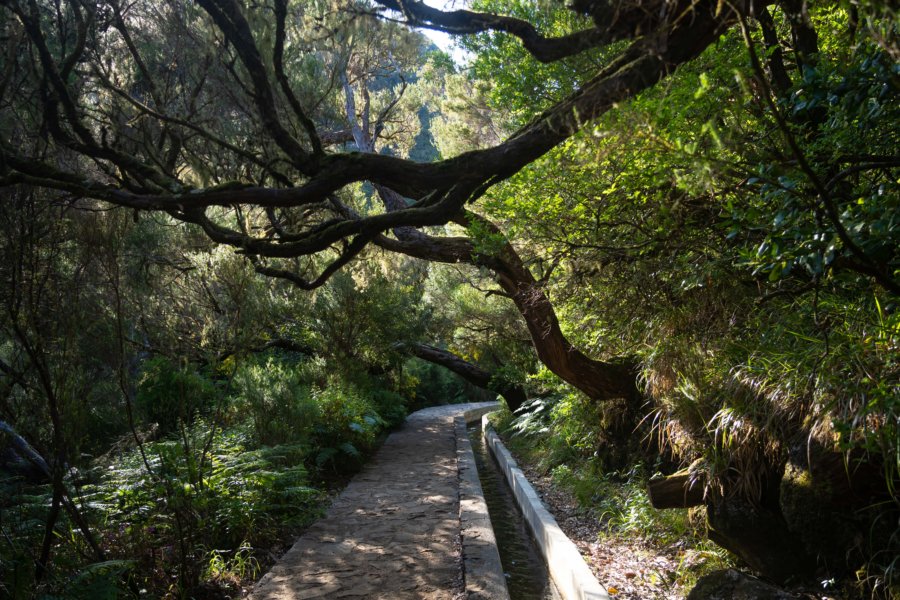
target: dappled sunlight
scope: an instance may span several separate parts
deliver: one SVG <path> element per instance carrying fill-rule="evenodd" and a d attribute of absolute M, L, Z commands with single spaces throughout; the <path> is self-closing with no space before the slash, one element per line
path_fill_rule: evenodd
<path fill-rule="evenodd" d="M 279 562 L 259 583 L 253 596 L 255 600 L 328 597 L 453 599 L 463 587 L 460 549 L 459 490 L 453 417 L 474 406 L 470 404 L 425 409 L 411 416 L 403 428 L 391 435 L 369 464 L 353 479 L 335 501 L 324 518 L 309 528 Z"/>

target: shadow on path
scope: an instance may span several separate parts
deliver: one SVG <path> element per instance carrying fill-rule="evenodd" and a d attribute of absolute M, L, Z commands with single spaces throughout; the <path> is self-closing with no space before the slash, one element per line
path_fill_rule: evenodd
<path fill-rule="evenodd" d="M 338 497 L 325 516 L 310 527 L 272 569 L 255 587 L 252 600 L 339 598 L 453 600 L 464 597 L 460 550 L 459 489 L 454 418 L 471 409 L 488 405 L 480 403 L 428 408 L 412 414 L 401 429 L 390 436 L 372 459 Z"/>

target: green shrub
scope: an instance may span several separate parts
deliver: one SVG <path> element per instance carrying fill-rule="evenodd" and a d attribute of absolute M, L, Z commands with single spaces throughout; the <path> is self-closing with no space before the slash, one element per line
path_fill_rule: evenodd
<path fill-rule="evenodd" d="M 312 389 L 305 376 L 309 374 L 310 367 L 289 365 L 272 357 L 267 357 L 264 362 L 258 361 L 241 365 L 236 371 L 233 379 L 234 395 L 237 407 L 248 414 L 253 426 L 254 437 L 260 444 L 274 445 L 307 440 L 314 425 L 321 417 L 319 406 L 314 397 Z"/>
<path fill-rule="evenodd" d="M 65 599 L 78 600 L 116 600 L 133 596 L 125 588 L 123 584 L 125 576 L 133 568 L 133 562 L 124 560 L 112 560 L 92 564 L 85 566 L 67 582 L 64 594 Z"/>
<path fill-rule="evenodd" d="M 187 433 L 187 439 L 167 440 L 145 444 L 143 449 L 150 469 L 149 474 L 140 451 L 134 449 L 120 457 L 103 472 L 99 482 L 85 489 L 84 501 L 105 518 L 106 544 L 113 556 L 134 559 L 136 566 L 133 576 L 141 587 L 156 591 L 164 590 L 175 582 L 187 591 L 204 576 L 212 576 L 211 563 L 231 556 L 223 567 L 234 571 L 240 567 L 235 561 L 239 556 L 245 567 L 257 560 L 246 548 L 268 548 L 287 528 L 305 525 L 320 514 L 321 494 L 309 485 L 305 465 L 307 448 L 300 444 L 254 448 L 252 433 L 245 430 L 220 431 L 198 421 Z"/>
<path fill-rule="evenodd" d="M 422 408 L 436 405 L 466 402 L 470 388 L 463 379 L 446 369 L 420 359 L 410 359 L 404 365 L 404 370 L 415 382 L 415 397 L 414 404 L 415 408 Z"/>
<path fill-rule="evenodd" d="M 0 597 L 14 599 L 29 598 L 34 585 L 34 555 L 32 550 L 39 547 L 42 537 L 49 504 L 50 492 L 49 485 L 37 486 L 28 485 L 19 477 L 14 477 L 0 471 L 0 510 L 2 530 L 5 540 L 0 546 Z"/>
<path fill-rule="evenodd" d="M 148 422 L 157 422 L 162 433 L 174 431 L 179 422 L 190 423 L 199 415 L 204 415 L 214 406 L 217 395 L 217 390 L 212 382 L 188 366 L 178 367 L 164 357 L 157 357 L 145 361 L 142 366 L 142 371 L 137 387 L 136 406 L 141 417 Z"/>
<path fill-rule="evenodd" d="M 372 388 L 368 393 L 372 404 L 375 408 L 388 427 L 396 427 L 403 423 L 407 415 L 406 399 L 399 393 L 380 387 Z"/>
<path fill-rule="evenodd" d="M 320 412 L 320 419 L 314 427 L 313 438 L 314 446 L 319 449 L 316 461 L 318 468 L 329 464 L 335 469 L 341 471 L 351 470 L 359 466 L 363 453 L 373 450 L 378 439 L 378 435 L 387 423 L 376 411 L 369 401 L 351 387 L 333 383 L 327 389 L 314 391 L 314 396 Z"/>

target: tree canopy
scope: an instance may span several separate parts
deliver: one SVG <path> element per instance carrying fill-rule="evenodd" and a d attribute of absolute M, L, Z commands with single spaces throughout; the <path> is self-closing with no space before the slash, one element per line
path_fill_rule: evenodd
<path fill-rule="evenodd" d="M 665 506 L 705 505 L 711 537 L 772 580 L 881 561 L 882 577 L 900 536 L 877 525 L 897 513 L 900 436 L 900 192 L 897 8 L 867 0 L 574 0 L 569 6 L 555 1 L 480 0 L 444 11 L 414 0 L 241 1 L 0 0 L 0 180 L 4 297 L 0 365 L 7 394 L 0 418 L 21 424 L 51 420 L 33 440 L 54 470 L 56 508 L 67 509 L 62 465 L 83 445 L 66 418 L 93 428 L 128 397 L 167 431 L 215 410 L 215 380 L 233 380 L 261 441 L 291 443 L 282 422 L 351 419 L 353 439 L 303 430 L 323 444 L 322 465 L 373 441 L 370 413 L 399 419 L 398 396 L 441 394 L 454 387 L 407 356 L 439 364 L 505 399 L 510 408 L 554 407 L 530 416 L 605 469 L 621 470 L 639 455 L 673 476 Z M 421 29 L 450 33 L 469 54 L 463 66 L 428 42 Z M 350 416 L 337 417 L 338 391 L 344 390 Z M 685 480 L 706 493 L 687 497 Z M 269 351 L 287 353 L 289 360 L 264 358 Z M 164 403 L 178 387 L 179 407 Z"/>
<path fill-rule="evenodd" d="M 379 235 L 398 227 L 446 224 L 486 191 L 565 140 L 615 104 L 633 97 L 700 53 L 752 6 L 659 2 L 657 7 L 594 4 L 577 8 L 584 14 L 577 31 L 547 38 L 525 20 L 463 10 L 444 14 L 418 2 L 385 2 L 374 6 L 276 3 L 271 6 L 243 6 L 236 2 L 203 2 L 196 6 L 143 4 L 59 5 L 5 2 L 9 20 L 4 90 L 12 118 L 5 124 L 4 183 L 29 183 L 136 209 L 163 210 L 184 221 L 200 224 L 211 238 L 255 256 L 298 257 L 323 252 L 345 239 L 346 244 L 324 272 L 303 280 L 313 288 Z M 499 30 L 519 37 L 532 55 L 543 61 L 556 61 L 624 40 L 634 40 L 595 69 L 581 75 L 577 88 L 495 146 L 428 163 L 419 163 L 394 154 L 374 153 L 365 144 L 378 138 L 397 105 L 385 98 L 379 114 L 372 113 L 368 92 L 361 93 L 365 106 L 354 115 L 358 152 L 334 152 L 327 150 L 340 132 L 329 130 L 350 80 L 378 76 L 400 65 L 403 30 L 391 23 L 364 19 L 369 12 L 457 34 Z M 386 187 L 407 200 L 379 214 L 358 214 L 339 199 L 339 191 L 362 180 Z M 264 229 L 245 231 L 211 214 L 211 207 L 265 211 Z M 278 210 L 306 209 L 286 224 Z M 355 109 L 355 93 L 346 97 L 347 108 Z M 372 61 L 371 48 L 388 54 Z"/>

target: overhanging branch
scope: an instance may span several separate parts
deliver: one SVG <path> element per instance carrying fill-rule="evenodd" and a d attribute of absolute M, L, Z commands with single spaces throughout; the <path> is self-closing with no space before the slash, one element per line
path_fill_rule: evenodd
<path fill-rule="evenodd" d="M 508 33 L 520 39 L 525 47 L 537 60 L 547 63 L 557 61 L 595 47 L 623 38 L 621 33 L 614 31 L 604 31 L 596 27 L 559 37 L 545 37 L 529 22 L 516 18 L 466 10 L 443 11 L 429 6 L 422 2 L 405 0 L 375 0 L 384 7 L 403 14 L 409 25 L 440 31 L 454 35 L 473 34 L 488 31 L 494 31 Z"/>
<path fill-rule="evenodd" d="M 446 350 L 420 343 L 400 344 L 400 349 L 404 349 L 414 356 L 432 363 L 440 365 L 455 373 L 476 386 L 499 393 L 506 401 L 511 411 L 517 410 L 527 398 L 524 390 L 521 386 L 506 381 Z"/>

